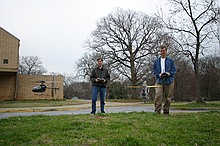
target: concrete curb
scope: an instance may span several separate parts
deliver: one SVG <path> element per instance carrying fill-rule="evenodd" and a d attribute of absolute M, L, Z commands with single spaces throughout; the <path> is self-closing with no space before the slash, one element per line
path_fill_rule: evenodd
<path fill-rule="evenodd" d="M 14 109 L 10 108 L 2 108 L 0 109 L 0 113 L 4 113 L 19 112 L 42 112 L 53 111 L 57 111 L 72 110 L 78 110 L 83 109 L 85 108 L 80 108 L 68 107 L 70 108 L 66 107 L 62 108 L 58 107 L 43 107 L 39 108 L 12 108 Z"/>
<path fill-rule="evenodd" d="M 18 108 L 0 108 L 0 113 L 5 113 L 22 112 L 39 112 L 56 111 L 64 111 L 79 110 L 91 108 L 91 104 L 81 104 L 79 105 L 67 106 L 51 107 L 34 107 Z M 127 103 L 111 102 L 106 102 L 106 106 L 104 107 L 112 107 L 129 106 L 139 106 L 143 105 L 143 102 L 131 103 Z M 100 104 L 98 101 L 97 103 L 97 107 L 98 109 Z"/>

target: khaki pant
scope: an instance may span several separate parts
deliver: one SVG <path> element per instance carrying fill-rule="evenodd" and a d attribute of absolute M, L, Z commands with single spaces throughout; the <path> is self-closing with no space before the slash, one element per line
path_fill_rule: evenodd
<path fill-rule="evenodd" d="M 157 88 L 155 88 L 155 92 L 156 91 L 154 103 L 155 107 L 155 111 L 156 113 L 160 113 L 162 108 L 162 104 L 163 100 L 165 100 L 164 107 L 163 105 L 163 110 L 164 114 L 169 114 L 169 110 L 172 98 L 173 98 L 174 84 L 174 82 L 168 85 L 163 85 L 156 83 L 156 86 L 161 86 Z"/>

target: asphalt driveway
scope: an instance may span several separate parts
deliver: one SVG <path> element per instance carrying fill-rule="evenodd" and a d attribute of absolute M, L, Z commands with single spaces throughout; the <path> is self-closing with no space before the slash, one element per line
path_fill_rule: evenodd
<path fill-rule="evenodd" d="M 70 106 L 48 107 L 42 107 L 22 108 L 0 108 L 0 118 L 6 118 L 16 116 L 23 116 L 42 115 L 49 115 L 47 116 L 56 115 L 67 115 L 86 114 L 90 114 L 91 108 L 91 103 L 87 103 L 89 104 L 76 105 Z M 126 113 L 131 112 L 154 112 L 154 107 L 153 105 L 149 105 L 143 104 L 143 102 L 128 103 L 110 102 L 106 102 L 106 104 L 105 109 L 106 113 L 117 113 L 122 112 Z M 201 112 L 205 110 L 179 110 L 171 109 L 170 111 L 171 115 L 172 113 L 181 112 Z M 101 112 L 100 111 L 99 106 L 99 102 L 97 102 L 97 113 Z"/>

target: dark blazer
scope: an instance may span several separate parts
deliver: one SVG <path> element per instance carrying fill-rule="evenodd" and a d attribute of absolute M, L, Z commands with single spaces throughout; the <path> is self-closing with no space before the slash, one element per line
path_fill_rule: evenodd
<path fill-rule="evenodd" d="M 106 87 L 106 86 L 110 79 L 110 76 L 108 72 L 107 68 L 102 67 L 101 69 L 98 67 L 97 67 L 93 69 L 91 74 L 90 79 L 92 82 L 93 86 L 97 86 Z M 98 78 L 103 79 L 105 79 L 105 82 L 99 81 L 101 82 L 96 82 L 97 77 Z"/>

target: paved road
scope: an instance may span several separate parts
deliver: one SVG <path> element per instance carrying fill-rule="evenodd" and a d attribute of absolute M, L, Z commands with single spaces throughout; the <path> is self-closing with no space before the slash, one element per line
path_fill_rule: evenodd
<path fill-rule="evenodd" d="M 67 115 L 86 114 L 90 114 L 91 108 L 91 104 L 89 103 L 87 104 L 77 105 L 71 106 L 51 107 L 43 107 L 23 108 L 0 108 L 0 119 L 5 118 L 16 116 L 23 116 L 42 115 Z M 147 105 L 139 102 L 137 103 L 124 103 L 110 102 L 106 102 L 106 106 L 105 109 L 106 113 L 111 113 L 126 112 L 124 113 L 133 112 L 152 112 L 154 111 L 154 107 L 151 105 Z M 203 110 L 170 110 L 171 113 L 178 112 L 200 112 Z M 99 107 L 99 103 L 97 103 L 97 113 L 99 113 L 100 112 Z"/>

